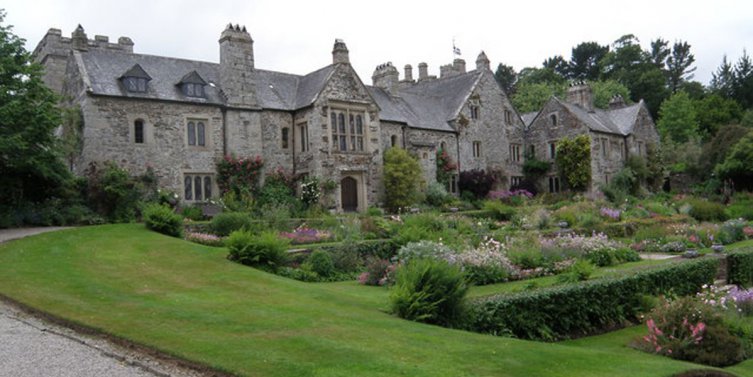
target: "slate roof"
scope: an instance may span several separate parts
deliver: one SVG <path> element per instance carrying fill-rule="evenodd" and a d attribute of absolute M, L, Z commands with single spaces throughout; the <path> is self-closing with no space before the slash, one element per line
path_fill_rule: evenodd
<path fill-rule="evenodd" d="M 219 64 L 159 56 L 93 49 L 86 52 L 76 52 L 81 58 L 84 74 L 93 94 L 123 97 L 157 99 L 194 103 L 221 105 L 226 103 L 219 87 Z M 403 123 L 415 128 L 451 132 L 455 132 L 449 122 L 457 117 L 458 113 L 481 77 L 481 72 L 472 71 L 451 77 L 423 81 L 402 89 L 393 97 L 380 88 L 367 86 L 368 91 L 381 109 L 380 116 L 382 120 Z M 335 65 L 330 65 L 303 76 L 266 70 L 257 69 L 256 89 L 259 106 L 268 109 L 291 111 L 311 105 L 322 91 L 335 70 Z M 118 78 L 136 71 L 140 70 L 151 78 L 145 93 L 128 92 Z M 187 80 L 192 82 L 202 80 L 209 84 L 205 88 L 206 98 L 189 97 L 183 94 L 178 84 Z"/>
<path fill-rule="evenodd" d="M 409 87 L 398 90 L 395 96 L 391 96 L 383 89 L 376 87 L 367 87 L 369 91 L 381 109 L 380 116 L 382 120 L 404 123 L 413 128 L 435 130 L 449 132 L 456 132 L 449 122 L 457 117 L 458 113 L 475 87 L 481 75 L 477 70 L 446 78 L 437 79 L 420 82 Z"/>
<path fill-rule="evenodd" d="M 625 136 L 630 135 L 636 122 L 639 111 L 644 101 L 619 109 L 606 110 L 595 108 L 593 112 L 589 112 L 577 105 L 566 102 L 554 97 L 554 100 L 566 108 L 593 131 L 620 135 Z"/>
<path fill-rule="evenodd" d="M 91 84 L 91 89 L 94 94 L 128 97 L 160 99 L 197 103 L 224 104 L 218 85 L 219 79 L 219 64 L 206 62 L 140 54 L 127 54 L 116 51 L 98 50 L 94 49 L 80 54 L 88 80 Z M 330 65 L 303 76 L 265 70 L 257 70 L 257 96 L 260 107 L 279 110 L 294 110 L 310 105 L 325 86 L 334 71 L 334 66 Z M 139 72 L 139 77 L 143 77 L 142 72 L 151 78 L 145 93 L 128 92 L 118 79 L 124 76 L 131 76 Z M 175 84 L 188 81 L 193 82 L 197 79 L 210 83 L 205 88 L 206 98 L 186 97 Z"/>

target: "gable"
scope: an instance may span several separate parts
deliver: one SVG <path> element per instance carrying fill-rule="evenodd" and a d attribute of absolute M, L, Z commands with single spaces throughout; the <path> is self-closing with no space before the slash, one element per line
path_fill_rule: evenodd
<path fill-rule="evenodd" d="M 375 104 L 376 102 L 360 79 L 350 65 L 342 64 L 334 66 L 334 70 L 331 74 L 321 90 L 317 95 L 318 99 L 322 99 L 349 102 L 353 102 L 370 103 Z"/>

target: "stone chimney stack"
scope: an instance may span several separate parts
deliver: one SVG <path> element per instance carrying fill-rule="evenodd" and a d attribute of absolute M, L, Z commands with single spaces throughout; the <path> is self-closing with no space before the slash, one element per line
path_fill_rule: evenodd
<path fill-rule="evenodd" d="M 579 81 L 571 83 L 568 89 L 567 94 L 567 102 L 577 105 L 589 112 L 593 112 L 593 98 L 592 91 L 589 85 L 584 81 Z"/>
<path fill-rule="evenodd" d="M 456 72 L 456 73 L 461 74 L 466 73 L 466 64 L 465 60 L 459 58 L 455 58 L 453 62 L 453 67 Z"/>
<path fill-rule="evenodd" d="M 392 94 L 394 94 L 398 87 L 399 75 L 398 70 L 393 66 L 391 62 L 387 62 L 387 63 L 377 66 L 372 76 L 372 81 L 374 86 L 381 88 Z"/>
<path fill-rule="evenodd" d="M 623 97 L 619 94 L 615 94 L 611 99 L 609 103 L 609 109 L 612 110 L 617 109 L 624 108 L 626 104 Z"/>
<path fill-rule="evenodd" d="M 428 78 L 428 67 L 427 63 L 423 62 L 422 62 L 418 64 L 419 74 L 419 81 L 424 80 Z"/>
<path fill-rule="evenodd" d="M 71 38 L 72 44 L 72 48 L 77 50 L 84 51 L 88 50 L 88 38 L 85 32 L 83 27 L 79 24 L 76 29 L 72 33 Z"/>
<path fill-rule="evenodd" d="M 476 69 L 480 71 L 483 70 L 491 70 L 490 66 L 490 62 L 487 56 L 484 51 L 481 51 L 476 60 Z"/>
<path fill-rule="evenodd" d="M 410 64 L 406 64 L 404 67 L 404 81 L 412 82 L 413 80 L 412 71 L 412 67 Z"/>
<path fill-rule="evenodd" d="M 245 26 L 228 24 L 222 33 L 219 41 L 220 47 L 220 86 L 227 100 L 228 105 L 242 107 L 254 107 L 258 105 L 256 98 L 256 76 L 254 66 L 253 41 Z"/>
<path fill-rule="evenodd" d="M 339 63 L 349 64 L 349 52 L 345 43 L 342 39 L 336 39 L 334 45 L 332 53 L 333 57 L 333 64 L 341 64 Z"/>

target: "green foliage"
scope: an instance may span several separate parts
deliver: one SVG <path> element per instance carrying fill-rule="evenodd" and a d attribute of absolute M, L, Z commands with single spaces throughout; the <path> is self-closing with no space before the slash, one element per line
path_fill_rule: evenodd
<path fill-rule="evenodd" d="M 425 199 L 426 203 L 432 206 L 436 207 L 440 207 L 453 201 L 455 197 L 448 193 L 446 189 L 444 184 L 436 182 L 433 183 L 429 184 L 425 194 Z"/>
<path fill-rule="evenodd" d="M 307 263 L 310 264 L 312 271 L 323 277 L 328 277 L 334 275 L 336 271 L 332 258 L 328 252 L 321 250 L 317 250 L 312 252 L 308 259 L 307 258 Z"/>
<path fill-rule="evenodd" d="M 594 265 L 587 260 L 581 260 L 578 260 L 565 271 L 557 276 L 558 281 L 563 282 L 567 282 L 571 283 L 588 280 L 593 273 L 595 269 Z"/>
<path fill-rule="evenodd" d="M 445 149 L 440 148 L 436 154 L 436 181 L 446 187 L 449 183 L 451 175 L 456 173 L 457 169 L 457 164 L 453 162 L 451 158 Z"/>
<path fill-rule="evenodd" d="M 707 140 L 715 136 L 720 128 L 729 125 L 736 123 L 742 118 L 742 109 L 738 103 L 734 100 L 722 97 L 717 94 L 713 94 L 695 102 L 700 134 Z"/>
<path fill-rule="evenodd" d="M 753 286 L 753 248 L 747 248 L 728 254 L 727 259 L 727 269 L 728 283 L 745 287 L 749 287 Z"/>
<path fill-rule="evenodd" d="M 279 168 L 266 176 L 263 186 L 259 191 L 256 198 L 256 207 L 263 210 L 268 207 L 285 207 L 292 211 L 301 210 L 301 203 L 297 198 L 295 194 L 295 181 L 293 176 L 287 173 L 283 169 Z"/>
<path fill-rule="evenodd" d="M 732 180 L 737 188 L 743 188 L 749 190 L 753 190 L 753 164 L 749 163 L 753 160 L 753 132 L 749 132 L 733 146 L 722 163 L 716 167 L 716 173 L 720 178 Z"/>
<path fill-rule="evenodd" d="M 308 177 L 301 182 L 301 196 L 300 200 L 307 208 L 318 204 L 321 196 L 321 191 L 320 184 L 318 178 L 314 177 Z"/>
<path fill-rule="evenodd" d="M 605 81 L 592 81 L 589 83 L 593 93 L 594 107 L 604 109 L 609 109 L 609 103 L 614 96 L 621 96 L 627 105 L 631 103 L 629 90 L 625 86 L 614 80 L 607 80 Z"/>
<path fill-rule="evenodd" d="M 587 135 L 580 135 L 573 138 L 563 138 L 558 141 L 556 148 L 556 163 L 560 176 L 564 178 L 570 188 L 577 191 L 583 191 L 587 190 L 591 180 L 591 138 Z"/>
<path fill-rule="evenodd" d="M 720 127 L 714 136 L 708 142 L 703 145 L 701 154 L 699 159 L 700 171 L 703 177 L 707 177 L 713 173 L 715 167 L 719 164 L 725 161 L 726 157 L 730 152 L 735 144 L 736 144 L 747 134 L 752 130 L 749 128 L 737 125 L 725 125 Z"/>
<path fill-rule="evenodd" d="M 393 211 L 413 205 L 418 199 L 418 189 L 422 182 L 422 175 L 420 166 L 417 160 L 413 157 L 404 149 L 394 147 L 386 150 L 384 154 L 384 181 L 386 205 L 389 209 Z"/>
<path fill-rule="evenodd" d="M 688 214 L 692 217 L 699 221 L 722 221 L 726 220 L 725 208 L 722 204 L 700 199 L 691 199 L 686 203 L 690 204 L 691 208 Z"/>
<path fill-rule="evenodd" d="M 504 90 L 506 94 L 511 95 L 515 92 L 515 86 L 517 79 L 517 74 L 514 68 L 510 66 L 500 63 L 495 71 L 494 76 L 499 85 Z"/>
<path fill-rule="evenodd" d="M 224 212 L 215 216 L 211 221 L 210 228 L 214 234 L 222 237 L 227 236 L 233 232 L 238 230 L 250 228 L 252 220 L 249 214 L 238 212 Z"/>
<path fill-rule="evenodd" d="M 276 270 L 281 267 L 285 266 L 289 258 L 287 252 L 289 244 L 288 240 L 279 238 L 275 232 L 264 232 L 257 236 L 245 230 L 239 230 L 231 233 L 228 237 L 225 244 L 229 251 L 228 259 L 243 264 L 258 267 L 264 269 Z"/>
<path fill-rule="evenodd" d="M 503 221 L 510 221 L 515 214 L 515 208 L 511 206 L 505 204 L 499 200 L 486 200 L 483 204 L 483 210 L 489 211 L 496 220 Z"/>
<path fill-rule="evenodd" d="M 155 180 L 151 171 L 139 177 L 131 177 L 127 171 L 108 161 L 101 169 L 97 164 L 92 163 L 86 171 L 88 196 L 89 204 L 95 211 L 110 221 L 115 222 L 128 222 L 136 219 L 138 203 L 149 196 L 156 196 Z"/>
<path fill-rule="evenodd" d="M 158 204 L 147 204 L 143 210 L 143 218 L 147 228 L 160 233 L 175 237 L 182 237 L 183 231 L 183 221 L 182 217 L 174 212 L 171 208 Z"/>
<path fill-rule="evenodd" d="M 687 295 L 697 293 L 703 284 L 713 282 L 719 263 L 717 259 L 708 258 L 673 264 L 666 266 L 638 272 L 628 276 L 590 281 L 586 282 L 512 294 L 492 296 L 474 300 L 470 304 L 471 310 L 470 329 L 477 332 L 497 334 L 508 333 L 520 338 L 546 340 L 553 340 L 600 331 L 622 323 L 626 320 L 636 320 L 641 306 L 637 303 L 639 296 L 648 294 L 653 295 L 671 293 L 678 295 Z"/>
<path fill-rule="evenodd" d="M 458 325 L 462 319 L 464 298 L 468 290 L 468 286 L 461 270 L 457 267 L 436 259 L 415 259 L 399 267 L 396 272 L 396 282 L 390 293 L 391 310 L 401 318 L 446 326 Z"/>
<path fill-rule="evenodd" d="M 539 111 L 552 96 L 563 98 L 566 92 L 566 88 L 564 83 L 519 83 L 516 88 L 515 94 L 511 98 L 513 105 L 519 112 L 524 113 Z"/>
<path fill-rule="evenodd" d="M 260 156 L 253 158 L 237 158 L 234 156 L 226 156 L 217 163 L 217 184 L 222 194 L 226 194 L 232 192 L 239 197 L 255 191 L 257 187 L 263 165 L 263 162 Z"/>
<path fill-rule="evenodd" d="M 196 206 L 189 206 L 182 208 L 181 213 L 183 217 L 193 221 L 199 221 L 203 219 L 203 212 L 201 208 Z"/>
<path fill-rule="evenodd" d="M 13 207 L 26 203 L 40 202 L 51 197 L 59 197 L 61 189 L 72 178 L 61 158 L 61 150 L 54 131 L 61 123 L 61 112 L 57 105 L 58 99 L 42 80 L 42 70 L 38 64 L 33 64 L 30 54 L 24 49 L 24 40 L 13 34 L 11 26 L 0 25 L 0 126 L 0 173 L 3 183 L 3 188 L 0 192 L 0 203 Z M 0 22 L 4 22 L 5 12 L 0 10 Z"/>
<path fill-rule="evenodd" d="M 695 105 L 686 92 L 678 92 L 663 102 L 659 111 L 660 117 L 656 125 L 659 132 L 663 140 L 671 140 L 679 143 L 683 143 L 698 135 L 699 129 L 699 124 Z"/>

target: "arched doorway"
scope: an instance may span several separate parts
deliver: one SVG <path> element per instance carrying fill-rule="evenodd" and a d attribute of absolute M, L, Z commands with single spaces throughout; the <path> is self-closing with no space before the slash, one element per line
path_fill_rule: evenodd
<path fill-rule="evenodd" d="M 357 180 L 351 177 L 344 177 L 341 182 L 341 197 L 342 207 L 343 211 L 348 212 L 354 212 L 358 210 L 358 187 Z"/>

